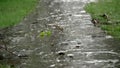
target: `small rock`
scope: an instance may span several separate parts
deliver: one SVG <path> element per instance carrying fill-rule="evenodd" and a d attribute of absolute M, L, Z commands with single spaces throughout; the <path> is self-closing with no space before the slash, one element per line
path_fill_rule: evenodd
<path fill-rule="evenodd" d="M 22 65 L 26 65 L 28 63 L 22 63 Z"/>
<path fill-rule="evenodd" d="M 80 48 L 79 44 L 78 46 L 77 44 L 76 48 Z"/>
<path fill-rule="evenodd" d="M 21 58 L 28 58 L 28 55 L 23 55 L 19 54 L 18 57 Z"/>
<path fill-rule="evenodd" d="M 77 41 L 70 41 L 71 44 L 77 44 Z"/>
<path fill-rule="evenodd" d="M 32 22 L 32 24 L 37 24 L 38 22 L 39 21 L 36 21 Z"/>
<path fill-rule="evenodd" d="M 111 64 L 114 62 L 110 61 L 107 63 Z"/>
<path fill-rule="evenodd" d="M 87 12 L 83 10 L 81 11 L 79 12 L 81 13 L 85 13 Z"/>
<path fill-rule="evenodd" d="M 72 14 L 67 15 L 70 16 L 72 16 Z"/>
<path fill-rule="evenodd" d="M 61 45 L 68 45 L 68 42 L 62 42 Z"/>
<path fill-rule="evenodd" d="M 81 44 L 81 42 L 77 42 L 77 44 Z"/>
<path fill-rule="evenodd" d="M 106 36 L 107 39 L 112 38 L 114 37 L 111 36 Z"/>
<path fill-rule="evenodd" d="M 41 52 L 37 55 L 41 55 L 45 53 L 44 52 Z"/>
<path fill-rule="evenodd" d="M 59 50 L 58 55 L 65 55 L 65 51 L 60 51 Z"/>
<path fill-rule="evenodd" d="M 24 33 L 24 31 L 20 31 L 17 33 Z"/>
<path fill-rule="evenodd" d="M 73 58 L 74 56 L 74 54 L 67 54 L 68 57 Z"/>
<path fill-rule="evenodd" d="M 51 65 L 49 66 L 51 67 L 55 67 L 55 64 Z"/>
<path fill-rule="evenodd" d="M 56 44 L 52 43 L 49 45 L 53 46 Z"/>
<path fill-rule="evenodd" d="M 24 52 L 27 50 L 25 49 L 20 50 Z"/>
<path fill-rule="evenodd" d="M 40 33 L 42 31 L 38 30 L 37 32 Z"/>
<path fill-rule="evenodd" d="M 60 60 L 58 59 L 55 61 L 60 62 Z"/>
<path fill-rule="evenodd" d="M 97 19 L 92 19 L 91 21 L 94 25 L 95 26 L 100 23 L 99 22 Z"/>

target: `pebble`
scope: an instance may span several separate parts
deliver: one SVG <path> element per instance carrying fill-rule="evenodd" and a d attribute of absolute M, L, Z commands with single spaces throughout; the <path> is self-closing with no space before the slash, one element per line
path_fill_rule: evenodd
<path fill-rule="evenodd" d="M 51 67 L 55 67 L 55 64 L 51 65 L 49 66 Z"/>
<path fill-rule="evenodd" d="M 25 58 L 23 59 L 28 58 L 28 55 L 24 55 L 18 54 L 19 59 L 20 58 Z"/>
<path fill-rule="evenodd" d="M 67 54 L 68 57 L 73 58 L 74 56 L 74 54 Z"/>
<path fill-rule="evenodd" d="M 69 45 L 68 42 L 62 42 L 61 45 Z"/>
<path fill-rule="evenodd" d="M 74 47 L 79 48 L 81 47 L 78 45 Z"/>
<path fill-rule="evenodd" d="M 36 21 L 32 22 L 32 24 L 37 24 L 38 22 L 39 21 Z"/>
<path fill-rule="evenodd" d="M 59 51 L 58 54 L 61 55 L 65 55 L 65 51 Z"/>
<path fill-rule="evenodd" d="M 58 59 L 55 61 L 60 62 L 60 60 Z"/>
<path fill-rule="evenodd" d="M 81 44 L 81 42 L 77 42 L 77 44 Z"/>
<path fill-rule="evenodd" d="M 71 44 L 77 44 L 77 41 L 70 41 Z"/>
<path fill-rule="evenodd" d="M 111 36 L 106 36 L 107 39 L 112 38 L 114 37 Z"/>
<path fill-rule="evenodd" d="M 81 11 L 79 12 L 81 13 L 85 13 L 87 12 L 83 10 Z"/>

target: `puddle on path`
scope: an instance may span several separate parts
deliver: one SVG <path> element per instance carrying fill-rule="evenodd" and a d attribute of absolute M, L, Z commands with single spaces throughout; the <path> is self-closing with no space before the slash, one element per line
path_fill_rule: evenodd
<path fill-rule="evenodd" d="M 94 27 L 94 25 L 90 22 L 91 18 L 89 14 L 85 12 L 83 8 L 85 4 L 90 2 L 94 0 L 41 0 L 39 3 L 35 12 L 24 19 L 24 21 L 9 30 L 12 34 L 8 37 L 11 41 L 10 42 L 9 48 L 15 53 L 21 55 L 29 55 L 28 59 L 22 61 L 23 63 L 19 66 L 22 68 L 119 68 L 120 65 L 119 60 L 119 54 L 120 48 L 119 46 L 120 44 L 118 40 L 115 40 L 111 37 L 106 35 L 100 28 Z M 45 30 L 51 30 L 52 34 L 50 37 L 39 38 L 38 36 L 42 30 L 43 31 Z"/>

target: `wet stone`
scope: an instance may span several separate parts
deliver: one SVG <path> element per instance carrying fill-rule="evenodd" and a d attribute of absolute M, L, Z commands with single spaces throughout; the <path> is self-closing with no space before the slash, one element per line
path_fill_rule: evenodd
<path fill-rule="evenodd" d="M 98 38 L 105 37 L 105 35 L 101 34 L 102 35 L 98 34 L 95 34 L 97 35 L 92 35 L 92 38 Z"/>
<path fill-rule="evenodd" d="M 50 64 L 50 68 L 54 68 L 55 66 L 55 64 L 51 65 Z"/>
<path fill-rule="evenodd" d="M 81 42 L 77 42 L 77 44 L 83 44 Z"/>
<path fill-rule="evenodd" d="M 103 36 L 100 36 L 92 35 L 92 38 L 101 37 Z"/>
<path fill-rule="evenodd" d="M 114 38 L 112 36 L 108 36 L 104 37 L 107 39 Z"/>
<path fill-rule="evenodd" d="M 86 14 L 86 11 L 83 10 L 79 12 L 82 14 Z"/>
<path fill-rule="evenodd" d="M 68 14 L 68 16 L 72 16 L 72 14 Z"/>
<path fill-rule="evenodd" d="M 76 45 L 75 48 L 80 48 L 81 46 L 80 45 Z"/>
<path fill-rule="evenodd" d="M 18 54 L 18 57 L 23 59 L 24 58 L 25 59 L 29 57 L 28 55 L 24 55 L 20 54 L 19 56 Z"/>
<path fill-rule="evenodd" d="M 17 43 L 24 39 L 24 37 L 16 37 L 12 39 L 12 42 L 16 42 Z"/>
<path fill-rule="evenodd" d="M 39 21 L 36 21 L 32 22 L 32 24 L 37 24 L 38 22 Z"/>
<path fill-rule="evenodd" d="M 74 44 L 73 45 L 77 44 L 77 41 L 70 41 L 70 44 Z"/>
<path fill-rule="evenodd" d="M 63 42 L 59 44 L 63 46 L 64 45 L 69 45 L 69 43 L 67 42 Z"/>
<path fill-rule="evenodd" d="M 68 54 L 66 55 L 70 58 L 74 58 L 74 54 Z"/>
<path fill-rule="evenodd" d="M 60 51 L 59 50 L 58 55 L 65 55 L 65 51 Z"/>

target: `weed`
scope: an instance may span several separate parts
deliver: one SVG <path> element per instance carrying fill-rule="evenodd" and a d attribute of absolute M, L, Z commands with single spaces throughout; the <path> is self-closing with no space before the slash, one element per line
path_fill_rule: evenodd
<path fill-rule="evenodd" d="M 47 37 L 50 37 L 52 33 L 50 30 L 44 30 L 46 31 L 41 31 L 39 35 L 37 36 L 41 38 Z"/>
<path fill-rule="evenodd" d="M 106 30 L 108 34 L 109 34 L 115 37 L 115 38 L 119 38 L 120 40 L 120 7 L 119 9 L 120 4 L 119 0 L 99 0 L 98 2 L 94 3 L 93 2 L 86 5 L 85 8 L 86 11 L 91 14 L 92 18 L 99 20 L 99 21 L 101 25 L 100 27 L 104 30 Z"/>

